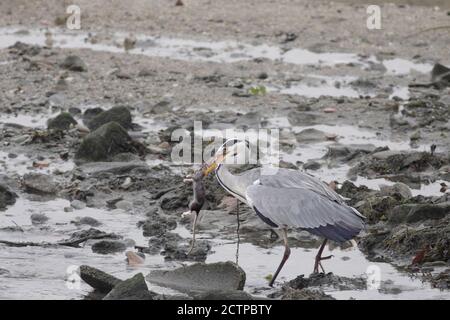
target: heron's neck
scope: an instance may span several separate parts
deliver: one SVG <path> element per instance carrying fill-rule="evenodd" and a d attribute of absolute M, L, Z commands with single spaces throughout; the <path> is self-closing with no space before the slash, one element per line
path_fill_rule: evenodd
<path fill-rule="evenodd" d="M 225 164 L 220 164 L 216 170 L 216 176 L 219 182 L 223 188 L 235 197 L 242 201 L 246 203 L 246 190 L 247 186 L 244 182 L 239 175 L 233 175 Z"/>

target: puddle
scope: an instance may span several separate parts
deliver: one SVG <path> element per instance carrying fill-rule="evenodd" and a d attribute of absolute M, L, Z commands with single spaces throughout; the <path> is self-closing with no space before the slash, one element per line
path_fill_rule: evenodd
<path fill-rule="evenodd" d="M 433 67 L 431 64 L 419 63 L 415 63 L 411 61 L 399 58 L 384 60 L 383 64 L 386 68 L 388 74 L 401 75 L 405 75 L 410 73 L 414 71 L 422 73 L 430 73 Z"/>
<path fill-rule="evenodd" d="M 47 126 L 47 121 L 51 116 L 40 114 L 36 114 L 34 115 L 21 113 L 19 114 L 8 114 L 2 113 L 0 116 L 0 123 L 9 123 L 34 128 L 43 128 Z"/>
<path fill-rule="evenodd" d="M 48 162 L 48 166 L 39 168 L 33 167 L 33 161 L 37 161 L 37 159 L 32 160 L 30 157 L 24 154 L 17 154 L 17 157 L 13 158 L 9 157 L 9 152 L 0 151 L 0 168 L 4 169 L 4 172 L 15 173 L 19 175 L 23 175 L 30 172 L 36 172 L 48 174 L 52 173 L 56 171 L 63 172 L 71 171 L 75 166 L 74 162 L 70 160 L 65 161 L 61 159 L 57 158 L 53 159 L 46 159 L 42 162 Z M 13 154 L 15 152 L 10 152 Z"/>
<path fill-rule="evenodd" d="M 320 96 L 343 97 L 350 97 L 355 98 L 362 96 L 372 95 L 374 94 L 363 90 L 357 90 L 351 87 L 349 83 L 357 79 L 357 77 L 334 77 L 314 75 L 310 75 L 298 82 L 292 82 L 287 86 L 269 86 L 267 90 L 278 92 L 284 94 L 291 94 L 314 98 L 319 98 Z"/>
<path fill-rule="evenodd" d="M 270 60 L 299 65 L 311 65 L 329 67 L 341 64 L 354 64 L 365 68 L 374 63 L 383 63 L 389 73 L 400 75 L 407 74 L 413 70 L 425 73 L 431 71 L 431 65 L 416 63 L 403 59 L 391 59 L 380 62 L 373 56 L 365 58 L 353 53 L 316 53 L 305 49 L 295 48 L 285 52 L 280 47 L 263 44 L 256 45 L 232 41 L 200 41 L 188 39 L 150 36 L 136 33 L 136 47 L 128 51 L 129 53 L 150 56 L 193 61 L 207 61 L 221 63 L 230 63 L 258 58 L 265 58 Z M 124 52 L 122 45 L 127 34 L 120 32 L 116 32 L 111 36 L 97 37 L 97 35 L 90 37 L 84 32 L 70 32 L 57 29 L 50 29 L 54 47 L 77 49 L 86 49 L 116 53 Z M 17 41 L 44 46 L 46 39 L 45 34 L 46 30 L 28 30 L 24 32 L 17 28 L 2 28 L 0 32 L 0 48 L 6 48 L 12 45 Z"/>

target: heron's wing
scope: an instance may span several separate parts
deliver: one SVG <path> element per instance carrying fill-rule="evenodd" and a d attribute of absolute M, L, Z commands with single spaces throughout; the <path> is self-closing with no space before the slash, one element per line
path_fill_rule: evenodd
<path fill-rule="evenodd" d="M 340 203 L 344 203 L 342 197 L 334 191 L 326 184 L 315 177 L 307 173 L 296 170 L 281 168 L 279 168 L 272 174 L 264 175 L 263 173 L 260 178 L 260 183 L 265 186 L 269 186 L 277 188 L 294 188 L 306 189 L 310 190 L 327 198 L 333 201 Z"/>
<path fill-rule="evenodd" d="M 259 215 L 280 227 L 284 226 L 289 227 L 305 229 L 315 234 L 335 241 L 342 242 L 350 239 L 357 235 L 364 227 L 364 220 L 358 215 L 356 210 L 344 204 L 339 203 L 311 190 L 303 188 L 292 188 L 268 186 L 260 184 L 256 184 L 248 187 L 246 191 L 246 197 L 248 202 Z"/>

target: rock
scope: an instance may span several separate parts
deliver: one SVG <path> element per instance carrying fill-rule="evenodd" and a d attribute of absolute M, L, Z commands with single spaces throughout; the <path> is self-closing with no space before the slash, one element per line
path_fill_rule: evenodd
<path fill-rule="evenodd" d="M 17 53 L 15 54 L 21 55 L 34 56 L 38 55 L 41 51 L 41 47 L 40 47 L 36 45 L 31 45 L 18 41 L 16 43 L 8 48 L 10 52 Z"/>
<path fill-rule="evenodd" d="M 99 107 L 93 107 L 95 108 L 90 108 L 85 110 L 82 117 L 83 121 L 83 122 L 85 125 L 96 116 L 101 113 L 106 111 Z"/>
<path fill-rule="evenodd" d="M 295 135 L 298 142 L 303 143 L 313 143 L 325 141 L 327 140 L 327 135 L 325 132 L 312 128 L 308 129 L 305 129 Z"/>
<path fill-rule="evenodd" d="M 70 55 L 65 58 L 65 59 L 60 65 L 61 68 L 66 69 L 72 71 L 81 72 L 85 72 L 87 71 L 87 67 L 83 60 L 79 57 L 75 55 Z"/>
<path fill-rule="evenodd" d="M 321 165 L 319 162 L 311 160 L 310 160 L 303 164 L 303 169 L 308 170 L 316 170 L 320 169 Z"/>
<path fill-rule="evenodd" d="M 154 293 L 149 291 L 143 275 L 142 273 L 138 273 L 130 279 L 123 281 L 114 287 L 103 300 L 152 300 L 157 295 Z"/>
<path fill-rule="evenodd" d="M 93 227 L 97 227 L 101 225 L 101 224 L 97 219 L 90 217 L 86 216 L 86 217 L 79 218 L 74 221 L 73 223 L 77 225 L 88 225 Z"/>
<path fill-rule="evenodd" d="M 103 111 L 94 116 L 88 121 L 85 122 L 86 126 L 91 130 L 95 130 L 106 124 L 110 122 L 115 122 L 119 124 L 126 129 L 130 129 L 132 126 L 132 117 L 130 112 L 127 107 L 121 106 L 117 106 L 105 111 Z"/>
<path fill-rule="evenodd" d="M 58 185 L 54 182 L 52 177 L 49 175 L 38 173 L 26 173 L 23 177 L 23 184 L 26 191 L 30 193 L 41 194 L 56 194 L 58 189 Z"/>
<path fill-rule="evenodd" d="M 113 156 L 122 152 L 127 152 L 134 149 L 131 145 L 131 138 L 123 127 L 119 124 L 115 122 L 111 122 L 102 126 L 96 130 L 90 133 L 84 138 L 75 155 L 75 159 L 95 162 L 98 161 L 108 161 Z"/>
<path fill-rule="evenodd" d="M 127 247 L 125 243 L 123 241 L 113 240 L 102 240 L 97 242 L 92 245 L 92 251 L 95 253 L 103 254 L 107 254 L 121 252 L 125 251 Z"/>
<path fill-rule="evenodd" d="M 384 185 L 380 185 L 380 192 L 382 196 L 392 196 L 397 199 L 400 200 L 405 199 L 409 199 L 412 197 L 412 193 L 410 189 L 406 184 L 402 183 L 395 183 L 394 185 L 390 186 Z"/>
<path fill-rule="evenodd" d="M 175 219 L 173 218 L 160 216 L 158 217 L 154 216 L 153 219 L 150 219 L 144 222 L 142 226 L 143 230 L 143 235 L 147 237 L 151 236 L 155 236 L 159 237 L 164 235 L 168 230 L 172 230 L 176 228 L 177 224 Z"/>
<path fill-rule="evenodd" d="M 165 260 L 191 261 L 201 262 L 205 261 L 208 253 L 211 249 L 211 246 L 208 241 L 197 241 L 194 247 L 188 256 L 187 253 L 190 249 L 190 245 L 181 246 L 176 242 L 167 242 L 164 247 L 164 251 L 161 253 L 165 256 Z"/>
<path fill-rule="evenodd" d="M 49 220 L 49 218 L 44 214 L 37 213 L 33 213 L 30 217 L 32 224 L 35 225 L 43 224 Z"/>
<path fill-rule="evenodd" d="M 243 290 L 246 278 L 245 272 L 238 266 L 231 262 L 219 262 L 210 264 L 198 263 L 168 271 L 162 270 L 157 270 L 153 271 L 147 276 L 147 280 L 158 285 L 175 289 L 183 292 L 192 293 L 215 290 Z"/>
<path fill-rule="evenodd" d="M 106 293 L 110 292 L 113 288 L 123 281 L 119 279 L 98 269 L 86 265 L 82 265 L 80 268 L 80 275 L 81 279 L 85 281 L 88 285 L 102 293 Z"/>
<path fill-rule="evenodd" d="M 47 128 L 50 130 L 68 130 L 73 126 L 77 125 L 77 121 L 73 118 L 71 114 L 66 112 L 62 112 L 64 113 L 61 113 L 53 119 L 49 119 L 47 123 Z"/>
<path fill-rule="evenodd" d="M 84 201 L 77 200 L 73 200 L 70 204 L 72 208 L 79 210 L 86 208 L 86 203 L 82 202 Z"/>
<path fill-rule="evenodd" d="M 138 77 L 145 77 L 154 76 L 155 74 L 156 73 L 152 70 L 148 69 L 143 68 L 145 69 L 141 69 L 138 73 Z"/>
<path fill-rule="evenodd" d="M 394 223 L 401 223 L 403 222 L 412 223 L 430 219 L 435 220 L 441 219 L 450 213 L 450 201 L 445 203 L 433 204 L 403 204 L 396 207 L 390 212 L 389 217 L 389 222 Z"/>
<path fill-rule="evenodd" d="M 289 287 L 295 289 L 301 289 L 314 287 L 323 288 L 333 288 L 339 290 L 367 290 L 367 282 L 365 278 L 359 277 L 350 278 L 346 277 L 338 276 L 330 272 L 325 274 L 323 273 L 314 273 L 309 276 L 309 278 L 305 278 L 303 274 L 294 279 L 286 283 L 284 286 Z"/>
<path fill-rule="evenodd" d="M 208 291 L 197 294 L 194 295 L 194 299 L 197 300 L 256 300 L 255 298 L 246 292 L 239 290 L 212 290 Z"/>
<path fill-rule="evenodd" d="M 16 202 L 17 194 L 10 190 L 7 186 L 0 184 L 0 210 L 5 209 L 7 206 L 12 205 Z"/>
<path fill-rule="evenodd" d="M 118 201 L 115 205 L 117 209 L 121 209 L 125 211 L 133 211 L 133 206 L 132 202 L 125 200 L 120 200 L 122 201 Z"/>
<path fill-rule="evenodd" d="M 336 299 L 331 296 L 326 294 L 323 290 L 319 289 L 299 289 L 301 290 L 291 288 L 287 288 L 283 290 L 281 297 L 282 300 L 334 300 Z"/>

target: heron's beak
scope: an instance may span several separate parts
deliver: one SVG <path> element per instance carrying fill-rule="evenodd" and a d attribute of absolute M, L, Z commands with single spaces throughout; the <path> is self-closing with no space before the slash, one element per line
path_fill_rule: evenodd
<path fill-rule="evenodd" d="M 206 176 L 212 171 L 216 169 L 218 165 L 222 163 L 225 157 L 223 154 L 220 154 L 214 157 L 206 163 L 206 165 L 203 171 L 204 176 Z"/>

